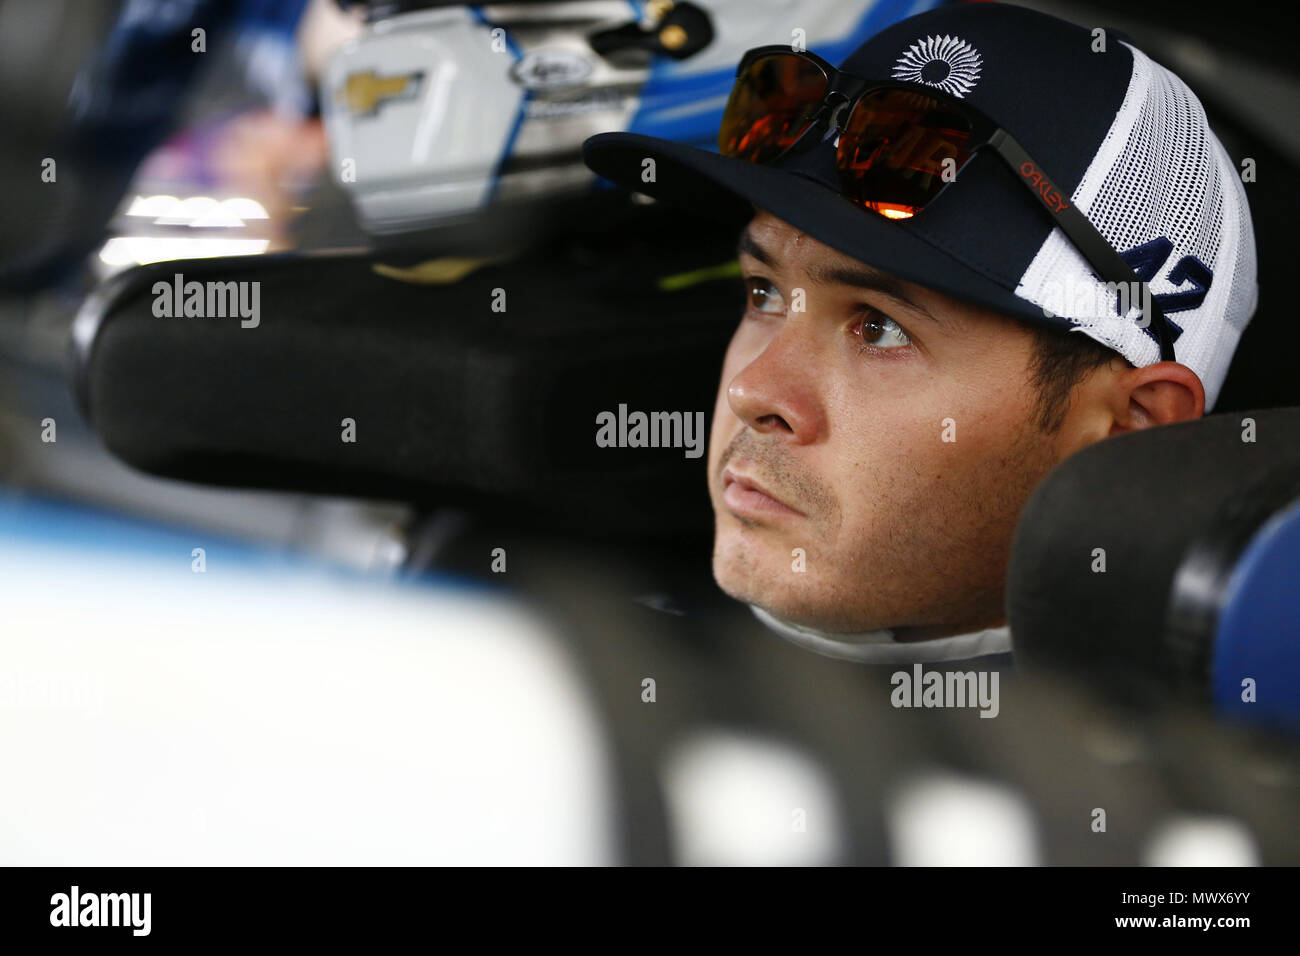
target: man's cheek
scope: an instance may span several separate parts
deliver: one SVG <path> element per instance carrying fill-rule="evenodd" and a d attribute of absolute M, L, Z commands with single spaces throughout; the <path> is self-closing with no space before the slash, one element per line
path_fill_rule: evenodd
<path fill-rule="evenodd" d="M 717 391 L 710 435 L 709 464 L 711 473 L 716 471 L 722 453 L 736 433 L 740 430 L 742 424 L 731 408 L 728 397 L 730 383 L 745 365 L 737 347 L 738 332 L 733 339 L 725 357 Z"/>

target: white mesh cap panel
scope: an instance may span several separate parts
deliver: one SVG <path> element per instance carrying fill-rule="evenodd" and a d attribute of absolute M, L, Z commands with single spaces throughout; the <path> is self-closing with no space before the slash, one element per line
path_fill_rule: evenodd
<path fill-rule="evenodd" d="M 1152 295 L 1194 291 L 1197 283 L 1186 277 L 1171 282 L 1171 274 L 1189 255 L 1209 269 L 1212 278 L 1203 300 L 1195 307 L 1166 313 L 1166 317 L 1184 330 L 1174 343 L 1177 361 L 1195 371 L 1205 387 L 1207 411 L 1214 406 L 1240 335 L 1253 314 L 1258 299 L 1254 237 L 1244 190 L 1235 166 L 1208 125 L 1201 104 L 1182 80 L 1131 46 L 1134 66 L 1127 94 L 1106 137 L 1071 200 L 1121 254 L 1161 238 L 1173 246 L 1149 283 Z M 1159 361 L 1157 342 L 1138 326 L 1140 303 L 1135 301 L 1125 316 L 1116 314 L 1116 293 L 1092 275 L 1091 268 L 1059 228 L 1052 230 L 1021 279 L 1016 293 L 1050 313 L 1074 320 L 1077 330 L 1113 348 L 1138 367 Z"/>

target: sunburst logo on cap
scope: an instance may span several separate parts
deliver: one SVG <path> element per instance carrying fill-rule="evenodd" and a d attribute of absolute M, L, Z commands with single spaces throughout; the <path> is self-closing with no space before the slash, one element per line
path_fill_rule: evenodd
<path fill-rule="evenodd" d="M 891 78 L 933 86 L 960 99 L 973 88 L 979 77 L 982 61 L 980 54 L 969 43 L 959 38 L 946 35 L 940 37 L 930 36 L 913 44 L 896 62 Z"/>

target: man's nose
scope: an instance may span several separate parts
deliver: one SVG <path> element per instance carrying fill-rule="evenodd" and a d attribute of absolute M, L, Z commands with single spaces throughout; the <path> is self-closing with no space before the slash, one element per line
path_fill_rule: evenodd
<path fill-rule="evenodd" d="M 807 341 L 808 332 L 802 323 L 787 320 L 773 338 L 767 342 L 762 351 L 733 378 L 728 387 L 728 402 L 734 413 L 752 429 L 758 432 L 787 435 L 797 444 L 814 443 L 825 427 L 825 415 L 817 385 L 820 357 Z"/>

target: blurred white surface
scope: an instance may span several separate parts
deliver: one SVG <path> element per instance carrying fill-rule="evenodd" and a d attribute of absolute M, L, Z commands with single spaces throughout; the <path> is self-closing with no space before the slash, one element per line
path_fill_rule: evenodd
<path fill-rule="evenodd" d="M 188 550 L 166 555 L 87 550 L 0 537 L 0 767 L 0 863 L 12 865 L 445 864 L 597 864 L 611 861 L 609 786 L 602 739 L 586 694 L 560 652 L 535 620 L 499 595 L 412 584 L 376 583 L 342 575 L 230 564 L 209 555 L 205 573 L 195 573 Z"/>
<path fill-rule="evenodd" d="M 1029 803 L 1010 787 L 945 772 L 918 778 L 901 787 L 886 807 L 895 866 L 1031 866 L 1041 864 L 1035 820 Z"/>
<path fill-rule="evenodd" d="M 837 864 L 845 831 L 833 784 L 823 769 L 806 754 L 777 741 L 722 731 L 696 734 L 682 743 L 666 760 L 663 779 L 676 858 L 681 864 L 704 866 L 784 866 Z"/>
<path fill-rule="evenodd" d="M 1242 822 L 1228 818 L 1207 816 L 1183 816 L 1170 819 L 1156 831 L 1144 849 L 1144 864 L 1148 866 L 1169 867 L 1193 866 L 1246 867 L 1259 865 L 1259 852 L 1251 832 Z"/>

